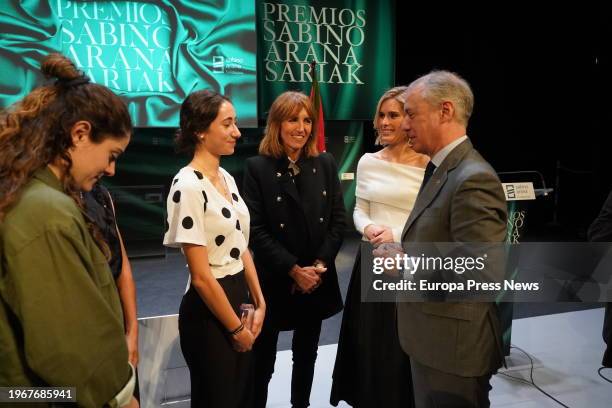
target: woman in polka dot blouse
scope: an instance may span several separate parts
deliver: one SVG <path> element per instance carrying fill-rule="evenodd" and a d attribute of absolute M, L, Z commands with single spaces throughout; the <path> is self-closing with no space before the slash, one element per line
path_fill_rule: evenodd
<path fill-rule="evenodd" d="M 240 133 L 237 127 L 235 110 L 229 99 L 215 92 L 204 90 L 191 93 L 182 104 L 180 115 L 180 128 L 176 139 L 178 150 L 192 155 L 192 161 L 175 175 L 167 202 L 168 222 L 164 245 L 181 248 L 189 265 L 191 283 L 182 300 L 179 312 L 179 328 L 181 348 L 190 371 L 191 383 L 191 407 L 243 408 L 250 405 L 252 397 L 252 360 L 250 351 L 263 323 L 266 307 L 253 262 L 247 247 L 249 236 L 249 211 L 239 194 L 234 180 L 230 174 L 220 167 L 220 156 L 233 154 Z M 241 320 L 240 307 L 241 303 L 255 303 L 254 321 L 251 327 L 245 327 Z"/>
<path fill-rule="evenodd" d="M 268 314 L 260 337 L 255 344 L 255 407 L 265 408 L 268 384 L 274 369 L 279 330 L 293 330 L 293 366 L 291 392 L 292 407 L 308 407 L 322 321 L 340 311 L 342 304 L 334 262 L 341 245 L 345 222 L 345 212 L 336 163 L 330 153 L 318 153 L 313 125 L 316 115 L 308 97 L 298 92 L 284 92 L 273 102 L 268 115 L 266 131 L 259 147 L 259 155 L 246 160 L 243 194 L 251 215 L 251 246 L 268 306 Z"/>

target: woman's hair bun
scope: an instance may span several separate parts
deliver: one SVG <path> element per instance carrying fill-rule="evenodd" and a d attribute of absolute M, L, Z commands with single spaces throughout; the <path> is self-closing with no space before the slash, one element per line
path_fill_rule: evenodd
<path fill-rule="evenodd" d="M 53 53 L 45 57 L 41 65 L 41 72 L 48 78 L 56 78 L 61 81 L 71 80 L 82 76 L 82 74 L 76 67 L 72 61 L 66 57 L 58 53 Z"/>

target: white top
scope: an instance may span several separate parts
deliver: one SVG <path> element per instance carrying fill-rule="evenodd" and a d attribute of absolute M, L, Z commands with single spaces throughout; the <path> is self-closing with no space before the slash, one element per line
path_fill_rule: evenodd
<path fill-rule="evenodd" d="M 244 268 L 241 256 L 247 248 L 249 236 L 250 220 L 248 209 L 244 201 L 240 196 L 233 177 L 221 167 L 220 169 L 233 199 L 231 203 L 222 195 L 202 173 L 192 167 L 186 166 L 179 171 L 175 177 L 167 201 L 168 223 L 168 229 L 164 237 L 164 245 L 177 248 L 181 248 L 183 244 L 193 244 L 207 247 L 208 257 L 212 274 L 217 279 L 240 272 Z"/>
<path fill-rule="evenodd" d="M 366 153 L 360 158 L 357 169 L 356 203 L 353 215 L 356 228 L 363 236 L 365 227 L 371 224 L 381 225 L 391 227 L 394 241 L 400 242 L 403 228 L 413 207 L 424 176 L 424 169 L 408 165 L 391 162 L 377 158 L 372 153 Z"/>

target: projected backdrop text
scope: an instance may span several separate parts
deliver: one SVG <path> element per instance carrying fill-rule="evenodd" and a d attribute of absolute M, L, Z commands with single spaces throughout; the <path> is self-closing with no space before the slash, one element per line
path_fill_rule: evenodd
<path fill-rule="evenodd" d="M 107 86 L 126 98 L 135 126 L 177 126 L 180 103 L 191 91 L 208 88 L 222 92 L 233 100 L 242 126 L 255 127 L 257 114 L 256 73 L 255 7 L 254 0 L 240 0 L 188 2 L 164 1 L 149 2 L 127 1 L 97 1 L 50 0 L 39 2 L 21 1 L 4 4 L 0 12 L 0 23 L 4 29 L 0 36 L 0 106 L 5 107 L 20 99 L 43 80 L 39 76 L 40 60 L 49 53 L 59 51 L 69 57 L 95 82 Z"/>

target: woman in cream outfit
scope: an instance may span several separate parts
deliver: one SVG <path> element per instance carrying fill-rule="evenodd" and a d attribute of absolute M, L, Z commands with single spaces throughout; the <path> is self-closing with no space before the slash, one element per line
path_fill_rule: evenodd
<path fill-rule="evenodd" d="M 360 303 L 360 255 L 358 251 L 347 295 L 334 372 L 330 401 L 335 407 L 341 399 L 355 407 L 411 407 L 413 403 L 409 360 L 399 346 L 395 320 L 395 305 L 391 303 Z M 376 143 L 385 146 L 379 152 L 363 154 L 358 164 L 357 173 L 356 204 L 353 216 L 356 229 L 362 234 L 363 240 L 375 245 L 386 242 L 399 242 L 403 227 L 414 205 L 423 177 L 428 158 L 412 150 L 406 134 L 401 128 L 404 112 L 402 95 L 407 87 L 396 87 L 387 91 L 379 100 L 374 120 L 374 126 L 378 134 Z"/>

